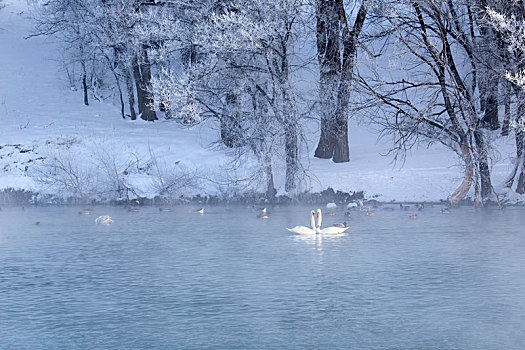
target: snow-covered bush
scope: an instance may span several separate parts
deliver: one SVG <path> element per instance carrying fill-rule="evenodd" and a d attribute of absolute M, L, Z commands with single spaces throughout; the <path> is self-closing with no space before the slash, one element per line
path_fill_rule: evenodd
<path fill-rule="evenodd" d="M 99 182 L 98 175 L 98 170 L 95 164 L 90 161 L 79 161 L 79 156 L 68 149 L 59 149 L 55 150 L 48 150 L 41 153 L 44 159 L 40 164 L 36 165 L 31 168 L 30 175 L 42 186 L 41 190 L 45 193 L 52 193 L 64 198 L 72 197 L 85 199 L 96 195 Z"/>
<path fill-rule="evenodd" d="M 169 200 L 178 198 L 189 191 L 199 187 L 200 181 L 202 177 L 196 170 L 191 170 L 179 161 L 176 161 L 171 163 L 163 156 L 156 154 L 150 149 L 149 173 L 151 176 L 153 189 L 157 195 L 164 199 Z"/>
<path fill-rule="evenodd" d="M 44 160 L 30 168 L 29 173 L 41 187 L 41 192 L 45 194 L 53 194 L 63 199 L 68 198 L 83 201 L 98 201 L 127 200 L 140 197 L 152 197 L 159 196 L 166 199 L 173 199 L 192 190 L 198 186 L 200 177 L 196 171 L 190 169 L 179 162 L 170 163 L 165 157 L 150 151 L 149 157 L 141 154 L 127 145 L 118 145 L 113 142 L 105 140 L 91 140 L 86 142 L 80 142 L 57 145 L 53 142 L 52 147 L 42 147 L 39 153 Z"/>

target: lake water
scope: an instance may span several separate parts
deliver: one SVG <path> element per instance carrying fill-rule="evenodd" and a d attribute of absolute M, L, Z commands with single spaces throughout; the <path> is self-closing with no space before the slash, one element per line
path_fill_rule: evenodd
<path fill-rule="evenodd" d="M 4 208 L 0 213 L 0 349 L 399 349 L 525 349 L 525 208 L 491 209 L 459 208 L 446 215 L 436 206 L 422 211 L 376 210 L 374 217 L 367 217 L 364 212 L 354 211 L 350 219 L 343 219 L 343 210 L 333 217 L 324 215 L 324 224 L 347 220 L 351 226 L 346 237 L 302 237 L 286 232 L 285 227 L 308 224 L 311 207 L 271 208 L 271 219 L 256 219 L 256 213 L 245 207 L 206 207 L 204 215 L 188 213 L 185 207 L 173 207 L 171 212 L 161 212 L 155 207 L 141 208 L 140 212 L 129 212 L 119 207 L 96 207 L 92 215 L 79 215 L 79 207 Z M 109 215 L 116 221 L 110 226 L 94 224 L 98 215 Z M 408 217 L 417 211 L 417 221 Z"/>

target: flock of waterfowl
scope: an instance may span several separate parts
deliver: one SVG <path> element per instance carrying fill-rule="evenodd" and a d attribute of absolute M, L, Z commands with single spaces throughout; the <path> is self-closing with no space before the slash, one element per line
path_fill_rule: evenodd
<path fill-rule="evenodd" d="M 285 228 L 291 232 L 297 234 L 342 234 L 350 227 L 346 221 L 340 223 L 336 223 L 331 226 L 324 228 L 321 227 L 322 223 L 322 212 L 320 208 L 316 211 L 312 210 L 310 214 L 310 227 L 304 226 L 296 226 L 292 228 Z M 364 205 L 361 200 L 356 203 L 349 203 L 346 207 L 347 210 L 344 213 L 344 217 L 348 218 L 352 217 L 352 211 L 355 210 L 365 212 L 365 216 L 370 217 L 375 217 L 375 209 L 380 208 L 376 205 Z M 426 207 L 434 206 L 430 204 L 416 204 L 412 206 L 404 204 L 399 204 L 399 209 L 405 211 L 416 209 L 421 212 Z M 258 208 L 252 207 L 252 211 L 257 213 L 256 217 L 262 219 L 270 219 L 270 214 L 266 207 Z M 95 223 L 102 225 L 111 225 L 115 221 L 108 215 L 102 215 L 95 218 Z M 329 203 L 326 205 L 327 211 L 326 215 L 331 216 L 337 215 L 335 211 L 338 206 L 334 203 Z M 139 203 L 134 203 L 137 205 L 127 207 L 127 212 L 140 212 Z M 204 215 L 204 208 L 197 208 L 199 209 L 188 210 L 187 213 Z M 94 209 L 85 209 L 78 212 L 79 215 L 91 215 Z M 383 205 L 380 210 L 395 210 L 395 206 L 389 205 Z M 158 207 L 159 212 L 171 212 L 171 207 Z M 441 209 L 441 214 L 448 214 L 451 212 L 449 207 L 445 207 Z M 413 220 L 418 218 L 418 214 L 414 213 L 408 217 Z M 40 221 L 36 221 L 35 225 L 41 225 Z"/>

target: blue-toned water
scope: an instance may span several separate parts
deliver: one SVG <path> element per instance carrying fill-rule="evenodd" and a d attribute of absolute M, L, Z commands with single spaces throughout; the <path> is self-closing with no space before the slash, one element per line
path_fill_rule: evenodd
<path fill-rule="evenodd" d="M 417 212 L 418 220 L 408 218 L 414 211 L 376 209 L 374 218 L 355 210 L 350 219 L 344 219 L 342 210 L 335 217 L 323 216 L 326 224 L 346 220 L 352 225 L 345 237 L 299 237 L 286 231 L 285 227 L 309 224 L 310 207 L 271 208 L 270 219 L 256 219 L 256 213 L 245 207 L 207 207 L 204 215 L 186 213 L 188 208 L 174 207 L 171 212 L 161 212 L 155 207 L 141 208 L 140 212 L 130 212 L 118 207 L 96 207 L 92 215 L 78 215 L 79 207 L 4 208 L 0 213 L 0 349 L 401 349 L 525 349 L 525 208 L 489 209 L 460 208 L 443 215 L 437 207 Z M 109 215 L 116 221 L 111 226 L 95 225 L 97 215 Z"/>

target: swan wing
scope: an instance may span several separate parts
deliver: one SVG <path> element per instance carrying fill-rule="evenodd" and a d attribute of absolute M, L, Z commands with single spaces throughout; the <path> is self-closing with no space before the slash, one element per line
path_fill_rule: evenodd
<path fill-rule="evenodd" d="M 320 230 L 320 233 L 325 234 L 340 234 L 345 232 L 349 227 L 342 228 L 340 227 L 331 226 Z"/>
<path fill-rule="evenodd" d="M 296 226 L 292 228 L 286 228 L 288 231 L 293 233 L 300 234 L 316 234 L 316 231 L 311 228 L 310 228 L 303 226 Z"/>

